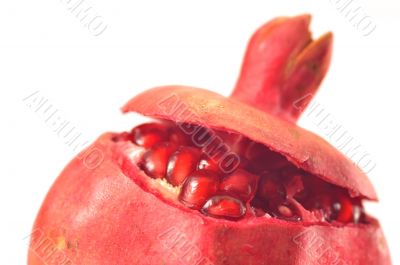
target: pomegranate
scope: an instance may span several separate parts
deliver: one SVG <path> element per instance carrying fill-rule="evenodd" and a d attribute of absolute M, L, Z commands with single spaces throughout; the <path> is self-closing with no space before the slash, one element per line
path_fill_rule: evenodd
<path fill-rule="evenodd" d="M 42 206 L 34 225 L 29 252 L 28 264 L 136 264 L 140 265 L 169 264 L 223 265 L 255 264 L 367 264 L 386 265 L 391 264 L 388 250 L 378 221 L 366 213 L 362 205 L 365 200 L 377 201 L 376 193 L 365 174 L 347 158 L 318 136 L 297 126 L 296 122 L 318 88 L 327 71 L 331 56 L 332 34 L 328 33 L 316 40 L 312 39 L 309 29 L 310 15 L 276 18 L 258 29 L 250 40 L 238 82 L 231 96 L 227 98 L 203 89 L 181 86 L 157 87 L 144 92 L 130 100 L 123 108 L 123 112 L 135 112 L 152 118 L 151 122 L 134 127 L 130 132 L 106 133 L 69 163 L 53 185 Z"/>

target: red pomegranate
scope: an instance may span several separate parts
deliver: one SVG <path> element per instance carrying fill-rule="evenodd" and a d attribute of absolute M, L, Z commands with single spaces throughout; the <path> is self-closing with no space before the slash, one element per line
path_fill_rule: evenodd
<path fill-rule="evenodd" d="M 169 265 L 243 265 L 280 264 L 391 265 L 389 254 L 382 231 L 377 220 L 364 212 L 363 200 L 378 200 L 374 190 L 365 174 L 347 158 L 320 137 L 295 125 L 297 120 L 317 90 L 328 68 L 331 56 L 332 34 L 328 33 L 316 40 L 312 39 L 309 29 L 310 15 L 277 18 L 262 26 L 251 38 L 237 84 L 231 96 L 227 98 L 204 89 L 181 86 L 169 86 L 150 89 L 131 99 L 123 108 L 123 113 L 136 112 L 154 119 L 123 133 L 106 133 L 69 163 L 51 188 L 35 222 L 30 243 L 28 264 L 67 264 L 98 265 L 102 264 Z"/>

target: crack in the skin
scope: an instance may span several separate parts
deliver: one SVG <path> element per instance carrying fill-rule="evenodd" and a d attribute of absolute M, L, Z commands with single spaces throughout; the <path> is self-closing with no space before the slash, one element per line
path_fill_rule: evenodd
<path fill-rule="evenodd" d="M 300 214 L 300 219 L 309 223 L 313 223 L 312 219 L 316 222 L 321 222 L 321 220 L 315 220 L 315 212 L 311 211 L 311 209 L 307 209 L 299 202 L 293 198 L 287 198 L 289 205 L 293 205 L 290 207 L 294 207 L 295 212 L 292 213 L 290 209 L 285 211 L 286 215 Z M 182 185 L 176 186 L 171 185 L 165 178 L 157 179 L 149 178 L 147 182 L 149 181 L 156 184 L 157 189 L 161 195 L 161 196 L 165 195 L 167 191 L 177 200 L 178 195 L 182 189 Z M 147 153 L 147 148 L 140 147 L 133 144 L 134 147 L 128 148 L 128 152 L 125 152 L 128 159 L 136 163 L 141 163 L 141 158 L 146 151 Z M 312 163 L 312 158 L 307 154 L 301 164 Z M 251 203 L 251 208 L 248 208 L 249 211 L 253 211 L 254 207 L 258 207 Z M 264 146 L 265 149 L 269 151 L 279 155 L 279 153 L 277 153 Z M 288 165 L 293 164 L 291 161 L 287 160 Z M 325 182 L 321 180 L 326 185 L 332 185 Z M 264 210 L 267 214 L 271 210 Z M 274 214 L 272 215 L 279 218 L 279 215 Z M 304 214 L 305 212 L 310 213 L 305 216 Z M 328 222 L 324 217 L 324 222 Z M 336 190 L 340 187 L 335 187 Z M 156 187 L 152 184 L 153 188 Z M 307 217 L 313 217 L 310 219 Z M 299 173 L 302 175 L 304 173 Z M 284 209 L 281 210 L 285 210 L 287 207 Z"/>

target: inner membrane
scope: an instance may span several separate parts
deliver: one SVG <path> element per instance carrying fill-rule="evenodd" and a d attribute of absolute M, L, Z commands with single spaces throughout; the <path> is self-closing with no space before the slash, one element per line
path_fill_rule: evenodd
<path fill-rule="evenodd" d="M 350 197 L 347 190 L 324 181 L 296 167 L 280 154 L 272 151 L 265 146 L 239 134 L 212 129 L 192 124 L 159 121 L 140 125 L 131 130 L 117 135 L 114 140 L 118 142 L 127 141 L 143 149 L 139 158 L 135 161 L 148 177 L 167 183 L 177 191 L 177 200 L 185 206 L 214 218 L 220 218 L 234 221 L 249 217 L 270 218 L 276 218 L 296 222 L 363 223 L 367 222 L 361 199 Z"/>

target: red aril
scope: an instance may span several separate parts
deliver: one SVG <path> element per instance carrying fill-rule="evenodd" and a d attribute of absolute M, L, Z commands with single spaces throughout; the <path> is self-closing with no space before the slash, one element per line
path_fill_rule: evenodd
<path fill-rule="evenodd" d="M 344 223 L 348 223 L 353 222 L 355 218 L 354 215 L 353 207 L 357 206 L 353 206 L 353 202 L 348 197 L 343 195 L 344 194 L 339 194 L 338 198 L 336 200 L 333 204 L 332 206 L 334 214 L 335 215 L 334 220 Z"/>
<path fill-rule="evenodd" d="M 176 150 L 177 146 L 173 143 L 164 142 L 158 144 L 154 146 L 144 154 L 143 159 L 140 164 L 145 173 L 149 176 L 153 178 L 163 178 L 166 176 L 167 170 L 168 161 L 171 154 Z"/>
<path fill-rule="evenodd" d="M 278 210 L 281 215 L 286 218 L 290 218 L 293 217 L 293 211 L 287 206 L 282 204 L 278 206 Z"/>
<path fill-rule="evenodd" d="M 221 160 L 221 158 L 219 157 L 210 157 L 206 154 L 202 154 L 199 160 L 197 167 L 200 170 L 207 170 L 216 172 L 220 172 L 221 170 L 219 163 Z"/>
<path fill-rule="evenodd" d="M 143 147 L 147 148 L 151 147 L 156 144 L 168 140 L 168 134 L 167 130 L 168 130 L 164 124 L 156 123 L 147 123 L 149 124 L 144 124 L 134 128 L 131 132 L 132 137 L 132 141 L 136 144 Z"/>
<path fill-rule="evenodd" d="M 257 190 L 257 188 L 259 177 L 248 172 L 242 169 L 239 169 L 231 174 L 223 178 L 220 184 L 220 190 L 224 191 L 224 192 L 238 196 L 243 202 L 247 202 L 251 200 L 254 196 Z"/>
<path fill-rule="evenodd" d="M 190 176 L 189 175 L 183 185 L 181 192 L 179 196 L 179 200 L 186 206 L 193 209 L 200 209 L 209 198 L 217 192 L 218 188 L 219 180 L 219 176 L 215 173 L 211 171 L 203 170 L 193 172 Z"/>
<path fill-rule="evenodd" d="M 200 155 L 200 150 L 195 148 L 191 147 L 182 146 L 170 156 L 168 163 L 167 170 L 167 174 L 166 178 L 168 182 L 175 186 L 181 185 L 189 174 L 196 170 Z"/>
<path fill-rule="evenodd" d="M 190 145 L 191 143 L 191 142 L 188 136 L 183 132 L 181 128 L 175 126 L 177 125 L 173 124 L 174 125 L 170 127 L 168 131 L 169 141 L 172 142 L 177 143 L 181 145 Z"/>
<path fill-rule="evenodd" d="M 233 219 L 238 219 L 244 216 L 246 212 L 246 208 L 241 201 L 229 196 L 214 196 L 209 199 L 202 208 L 202 212 L 207 215 L 218 218 Z"/>

